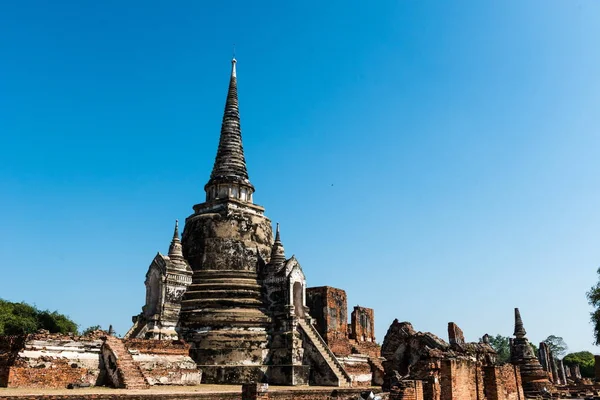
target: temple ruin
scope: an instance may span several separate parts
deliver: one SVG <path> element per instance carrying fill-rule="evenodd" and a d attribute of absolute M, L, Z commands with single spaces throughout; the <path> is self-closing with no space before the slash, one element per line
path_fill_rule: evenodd
<path fill-rule="evenodd" d="M 540 344 L 538 358 L 527 338 L 519 310 L 515 309 L 514 337 L 510 343 L 510 363 L 500 363 L 487 335 L 478 342 L 466 342 L 462 330 L 453 322 L 448 322 L 448 342 L 430 332 L 419 332 L 408 322 L 392 321 L 381 346 L 376 342 L 374 309 L 356 305 L 349 316 L 347 295 L 344 290 L 329 286 L 307 287 L 307 279 L 298 258 L 286 254 L 279 225 L 274 229 L 263 207 L 254 203 L 255 188 L 250 181 L 243 150 L 237 88 L 236 62 L 233 58 L 215 163 L 204 189 L 204 201 L 192 207 L 193 211 L 186 219 L 181 239 L 177 220 L 167 255 L 157 253 L 150 263 L 145 278 L 146 296 L 141 312 L 132 318 L 133 325 L 121 340 L 108 332 L 98 331 L 86 336 L 55 335 L 44 332 L 28 335 L 0 337 L 0 387 L 60 388 L 105 385 L 117 388 L 141 389 L 156 385 L 244 384 L 244 399 L 268 399 L 268 384 L 291 386 L 313 385 L 340 388 L 378 386 L 389 392 L 389 400 L 522 400 L 529 396 L 547 396 L 587 389 L 578 366 L 564 366 L 545 343 Z"/>

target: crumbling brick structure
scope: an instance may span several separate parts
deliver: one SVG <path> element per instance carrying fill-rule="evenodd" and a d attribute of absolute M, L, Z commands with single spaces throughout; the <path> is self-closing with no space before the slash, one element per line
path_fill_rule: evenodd
<path fill-rule="evenodd" d="M 98 333 L 80 337 L 71 335 L 51 334 L 46 331 L 41 331 L 35 334 L 15 336 L 0 336 L 0 387 L 57 388 L 64 388 L 70 385 L 96 385 L 102 383 L 104 377 L 103 372 L 103 365 L 99 356 L 102 343 Z"/>
<path fill-rule="evenodd" d="M 342 356 L 350 354 L 350 344 L 348 340 L 347 301 L 346 293 L 344 290 L 326 286 L 314 287 L 306 289 L 306 299 L 311 315 L 314 319 L 316 329 L 334 353 Z"/>
<path fill-rule="evenodd" d="M 373 384 L 381 384 L 384 372 L 379 360 L 380 354 L 380 346 L 375 342 L 374 325 L 374 313 L 373 309 L 358 306 L 354 307 L 351 317 L 350 323 L 348 323 L 348 316 L 347 299 L 345 290 L 325 286 L 321 287 L 308 288 L 306 292 L 307 300 L 307 305 L 314 320 L 316 329 L 352 378 L 353 386 L 367 386 Z"/>
<path fill-rule="evenodd" d="M 404 380 L 399 382 L 390 390 L 389 400 L 424 400 L 423 393 L 422 381 L 414 380 Z"/>
<path fill-rule="evenodd" d="M 483 376 L 485 392 L 485 395 L 488 400 L 525 400 L 520 375 L 518 368 L 510 364 L 503 364 L 505 365 L 489 366 L 483 367 Z"/>
<path fill-rule="evenodd" d="M 518 368 L 511 365 L 507 368 L 496 364 L 496 353 L 489 343 L 467 343 L 459 327 L 451 322 L 448 326 L 450 344 L 431 333 L 415 331 L 410 323 L 395 320 L 388 330 L 382 346 L 382 355 L 386 360 L 383 364 L 385 369 L 384 390 L 390 390 L 390 399 L 395 387 L 401 386 L 403 381 L 422 381 L 423 400 L 524 400 Z"/>
<path fill-rule="evenodd" d="M 189 345 L 180 341 L 138 340 L 121 340 L 102 331 L 97 331 L 85 336 L 51 334 L 46 331 L 41 331 L 35 334 L 16 336 L 0 336 L 0 387 L 57 388 L 104 385 L 127 388 L 141 388 L 156 384 L 165 385 L 191 385 L 200 384 L 202 372 L 197 369 L 196 363 L 189 357 Z"/>

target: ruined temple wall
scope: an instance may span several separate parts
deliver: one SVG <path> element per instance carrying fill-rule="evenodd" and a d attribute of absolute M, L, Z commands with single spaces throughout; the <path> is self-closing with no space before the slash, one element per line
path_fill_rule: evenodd
<path fill-rule="evenodd" d="M 361 342 L 375 342 L 374 319 L 374 310 L 370 308 L 355 306 L 351 316 L 351 328 L 349 334 L 349 338 Z"/>
<path fill-rule="evenodd" d="M 482 368 L 477 362 L 465 359 L 444 359 L 441 364 L 441 400 L 481 400 L 485 398 L 483 380 Z"/>
<path fill-rule="evenodd" d="M 521 400 L 525 399 L 522 387 L 520 373 L 518 367 L 508 364 L 498 366 L 488 366 L 483 368 L 484 376 L 484 381 L 486 400 Z"/>
<path fill-rule="evenodd" d="M 350 340 L 349 342 L 351 350 L 351 353 L 362 354 L 372 358 L 379 358 L 381 355 L 381 346 L 374 342 L 358 342 L 354 340 Z"/>
<path fill-rule="evenodd" d="M 408 380 L 400 383 L 390 394 L 389 399 L 392 400 L 424 400 L 423 386 L 423 382 L 418 380 Z"/>
<path fill-rule="evenodd" d="M 0 387 L 54 388 L 64 388 L 71 384 L 83 384 L 96 385 L 101 383 L 103 366 L 100 355 L 102 340 L 96 336 L 82 337 L 43 333 L 21 336 L 0 336 Z"/>
<path fill-rule="evenodd" d="M 348 340 L 348 324 L 347 299 L 345 290 L 324 286 L 322 287 L 306 288 L 306 302 L 310 310 L 310 314 L 315 320 L 317 330 L 322 337 L 336 356 L 345 356 L 350 354 L 350 344 Z"/>

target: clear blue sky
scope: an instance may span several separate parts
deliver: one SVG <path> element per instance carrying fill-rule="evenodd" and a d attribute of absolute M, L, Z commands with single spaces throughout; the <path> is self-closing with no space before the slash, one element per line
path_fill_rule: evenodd
<path fill-rule="evenodd" d="M 299 257 L 310 286 L 329 285 L 347 290 L 350 308 L 357 304 L 375 308 L 378 341 L 394 318 L 411 321 L 416 328 L 446 337 L 446 322 L 456 321 L 471 341 L 486 333 L 512 335 L 514 306 L 520 307 L 530 339 L 536 343 L 551 334 L 562 336 L 572 350 L 594 349 L 585 292 L 597 281 L 596 270 L 600 264 L 600 112 L 600 1 L 452 1 L 401 0 L 288 2 L 14 1 L 0 4 L 0 251 L 3 256 L 0 280 L 0 297 L 70 314 L 82 327 L 113 324 L 122 335 L 145 301 L 144 275 L 157 250 L 166 253 L 176 217 L 183 221 L 204 198 L 203 185 L 207 182 L 215 155 L 234 42 L 236 46 L 242 127 L 250 178 L 257 189 L 255 199 L 281 227 L 287 254 Z"/>

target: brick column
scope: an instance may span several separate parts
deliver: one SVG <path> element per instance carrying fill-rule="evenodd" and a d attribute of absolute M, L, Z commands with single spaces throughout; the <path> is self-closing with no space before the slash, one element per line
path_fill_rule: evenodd
<path fill-rule="evenodd" d="M 268 384 L 256 383 L 244 383 L 242 386 L 242 400 L 269 400 L 268 388 Z"/>

